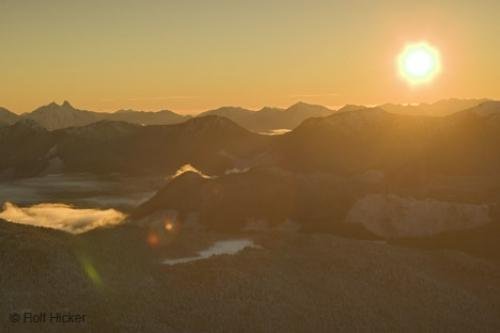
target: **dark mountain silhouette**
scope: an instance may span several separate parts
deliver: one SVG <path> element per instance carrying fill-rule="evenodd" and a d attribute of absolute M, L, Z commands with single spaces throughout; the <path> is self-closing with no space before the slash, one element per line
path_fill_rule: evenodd
<path fill-rule="evenodd" d="M 441 100 L 434 103 L 423 103 L 414 105 L 388 104 L 379 105 L 380 108 L 392 113 L 411 115 L 441 116 L 445 116 L 477 106 L 489 100 L 486 99 L 444 99 L 446 100 Z"/>
<path fill-rule="evenodd" d="M 217 109 L 207 111 L 199 114 L 198 116 L 214 115 L 221 116 L 228 118 L 236 122 L 239 121 L 248 121 L 252 116 L 255 111 L 250 110 L 239 107 L 225 106 L 226 107 L 221 107 Z"/>
<path fill-rule="evenodd" d="M 237 107 L 223 107 L 218 109 L 205 112 L 200 114 L 200 116 L 209 115 L 216 115 L 223 116 L 232 120 L 241 126 L 253 131 L 260 132 L 278 129 L 292 129 L 299 125 L 304 120 L 310 117 L 319 117 L 326 116 L 332 113 L 333 111 L 322 106 L 303 103 L 299 102 L 286 109 L 272 108 L 266 107 L 258 111 L 253 111 Z"/>
<path fill-rule="evenodd" d="M 226 118 L 214 116 L 207 116 L 192 119 L 180 124 L 169 125 L 142 126 L 123 122 L 101 121 L 84 126 L 49 131 L 30 119 L 25 119 L 13 125 L 0 129 L 0 145 L 3 158 L 0 164 L 0 172 L 15 176 L 32 175 L 39 173 L 53 161 L 61 166 L 60 171 L 103 173 L 151 173 L 165 175 L 171 174 L 184 164 L 191 164 L 206 172 L 218 174 L 246 163 L 250 163 L 264 151 L 268 145 L 269 137 L 260 135 L 247 131 Z"/>
<path fill-rule="evenodd" d="M 14 123 L 19 120 L 19 116 L 16 114 L 4 108 L 0 107 L 0 126 L 10 125 Z"/>
<path fill-rule="evenodd" d="M 219 173 L 234 167 L 239 163 L 241 159 L 251 158 L 262 150 L 266 143 L 267 138 L 252 133 L 240 127 L 226 118 L 214 116 L 207 116 L 192 119 L 180 124 L 171 125 L 141 126 L 125 123 L 105 121 L 78 128 L 72 128 L 55 131 L 54 135 L 58 138 L 57 154 L 64 162 L 65 167 L 69 170 L 99 172 L 150 173 L 169 174 L 185 164 L 191 164 L 208 173 Z"/>
<path fill-rule="evenodd" d="M 131 219 L 146 224 L 174 210 L 179 222 L 192 221 L 195 212 L 197 222 L 211 230 L 230 232 L 245 230 L 278 230 L 289 229 L 313 232 L 327 232 L 360 239 L 387 238 L 399 238 L 397 244 L 427 248 L 449 248 L 496 260 L 500 259 L 495 245 L 500 239 L 498 205 L 500 201 L 500 154 L 496 146 L 500 138 L 500 102 L 487 102 L 478 106 L 443 118 L 392 114 L 378 108 L 366 108 L 333 114 L 329 117 L 308 119 L 290 133 L 269 139 L 270 153 L 277 162 L 273 167 L 255 167 L 243 172 L 206 179 L 195 173 L 185 173 L 170 181 L 154 196 L 136 209 L 132 214 Z M 372 233 L 365 224 L 350 223 L 355 216 L 368 219 L 381 228 Z M 416 221 L 414 226 L 396 224 L 400 221 Z"/>
<path fill-rule="evenodd" d="M 272 138 L 251 133 L 226 118 L 216 116 L 196 117 L 180 124 L 159 126 L 141 126 L 123 122 L 101 121 L 89 125 L 58 130 L 50 133 L 36 129 L 44 136 L 56 140 L 57 146 L 53 149 L 69 170 L 99 172 L 171 172 L 183 164 L 190 163 L 210 174 L 219 173 L 228 168 L 241 165 L 260 156 L 259 163 L 274 164 L 288 170 L 310 172 L 326 172 L 341 175 L 354 175 L 376 170 L 386 175 L 389 179 L 419 182 L 421 177 L 432 175 L 463 175 L 498 174 L 500 158 L 496 145 L 499 139 L 499 125 L 500 102 L 485 102 L 479 106 L 444 117 L 413 116 L 393 114 L 378 108 L 355 109 L 348 112 L 337 112 L 327 117 L 309 118 L 290 133 Z M 2 141 L 6 155 L 8 150 L 14 151 L 19 143 L 6 134 Z M 2 129 L 6 133 L 15 132 L 27 125 L 25 121 L 16 126 Z M 36 156 L 45 156 L 49 151 L 40 152 Z M 71 108 L 67 102 L 62 108 Z"/>
<path fill-rule="evenodd" d="M 426 185 L 437 185 L 438 192 L 428 191 L 424 193 L 394 186 L 383 181 L 374 182 L 362 177 L 337 177 L 326 174 L 298 174 L 275 168 L 255 168 L 246 172 L 207 179 L 194 172 L 187 172 L 171 180 L 155 195 L 132 212 L 129 220 L 145 226 L 161 223 L 175 211 L 175 223 L 197 223 L 211 231 L 227 232 L 284 230 L 310 232 L 326 232 L 358 239 L 369 239 L 386 238 L 397 244 L 435 249 L 445 248 L 457 250 L 500 261 L 497 244 L 500 240 L 500 223 L 498 205 L 498 196 L 492 195 L 491 187 L 470 186 L 470 179 L 464 189 L 460 190 L 460 182 L 432 180 Z M 382 212 L 384 219 L 394 219 L 394 224 L 378 229 L 384 234 L 376 235 L 361 225 L 350 222 L 353 213 L 366 215 L 373 225 L 377 219 L 383 225 L 386 221 L 380 221 L 378 212 Z M 396 197 L 403 194 L 409 199 L 397 199 L 399 204 L 388 206 L 366 200 L 371 197 Z M 485 219 L 479 215 L 479 211 L 487 209 L 489 217 Z M 409 233 L 397 236 L 395 228 Z M 448 214 L 455 214 L 453 218 L 444 224 Z M 480 205 L 467 204 L 478 200 Z M 358 206 L 363 201 L 371 205 Z M 410 209 L 414 205 L 419 205 L 419 209 Z M 421 235 L 410 239 L 413 233 Z M 440 230 L 431 224 L 439 224 Z"/>
<path fill-rule="evenodd" d="M 486 101 L 474 107 L 472 107 L 466 110 L 463 110 L 462 114 L 466 114 L 471 113 L 481 116 L 485 117 L 489 117 L 490 122 L 492 120 L 497 121 L 499 116 L 500 116 L 500 101 Z"/>
<path fill-rule="evenodd" d="M 429 140 L 426 137 L 424 141 L 414 136 L 422 136 L 423 133 L 414 133 L 425 131 L 429 123 L 435 121 L 431 118 L 417 118 L 392 114 L 377 108 L 368 108 L 355 111 L 337 113 L 325 118 L 312 118 L 305 121 L 293 131 L 278 138 L 277 151 L 283 158 L 282 163 L 283 167 L 294 168 L 298 170 L 331 172 L 346 175 L 360 173 L 375 169 L 400 168 L 401 164 L 406 164 L 406 159 L 417 157 Z"/>
<path fill-rule="evenodd" d="M 190 116 L 178 114 L 168 110 L 153 112 L 129 110 L 121 110 L 113 113 L 95 112 L 75 108 L 66 100 L 62 105 L 52 103 L 20 116 L 0 108 L 0 124 L 6 125 L 11 124 L 21 118 L 26 118 L 34 120 L 47 129 L 52 130 L 78 126 L 83 126 L 103 120 L 122 121 L 142 125 L 162 125 L 175 124 L 188 120 Z M 253 111 L 238 107 L 223 107 L 202 113 L 197 116 L 214 115 L 226 117 L 243 127 L 255 132 L 267 132 L 279 129 L 295 129 L 302 121 L 312 117 L 322 117 L 330 115 L 334 111 L 319 105 L 313 105 L 300 102 L 285 109 L 265 107 L 258 111 Z M 381 109 L 397 114 L 416 115 L 446 116 L 478 105 L 488 100 L 480 99 L 463 100 L 455 99 L 449 99 L 430 104 L 408 105 L 386 104 L 380 106 Z M 337 112 L 355 111 L 367 107 L 354 105 L 346 105 Z"/>
<path fill-rule="evenodd" d="M 380 108 L 347 107 L 332 115 L 307 119 L 287 135 L 272 137 L 250 132 L 225 117 L 211 115 L 193 118 L 179 124 L 144 126 L 122 121 L 99 120 L 90 124 L 49 131 L 31 118 L 0 128 L 0 175 L 5 178 L 40 175 L 57 159 L 64 172 L 78 172 L 170 175 L 187 162 L 212 177 L 189 171 L 171 178 L 155 195 L 135 209 L 124 224 L 76 235 L 0 220 L 0 254 L 2 266 L 2 313 L 61 308 L 85 314 L 92 319 L 78 327 L 90 331 L 128 331 L 138 323 L 147 331 L 202 331 L 209 327 L 224 327 L 231 331 L 339 331 L 351 326 L 356 330 L 394 331 L 448 327 L 455 331 L 499 331 L 498 302 L 500 295 L 500 216 L 499 212 L 500 194 L 500 102 L 488 102 L 442 117 L 393 114 Z M 232 255 L 219 255 L 208 259 L 170 266 L 162 264 L 165 259 L 191 256 L 216 240 L 232 238 L 251 240 L 256 246 Z M 451 226 L 436 234 L 423 230 L 419 237 L 390 237 L 398 227 L 388 223 L 403 216 L 403 229 L 416 228 L 426 219 L 443 226 L 442 212 Z M 382 230 L 350 222 L 353 211 L 381 224 Z M 486 223 L 466 229 L 455 216 L 473 221 L 478 213 Z M 0 321 L 0 331 L 11 331 L 21 324 Z M 390 205 L 367 199 L 392 197 Z M 167 216 L 174 224 L 173 229 L 164 228 Z M 241 316 L 241 309 L 251 309 L 249 315 Z"/>
<path fill-rule="evenodd" d="M 34 176 L 40 173 L 47 165 L 48 157 L 49 153 L 55 142 L 54 137 L 44 128 L 32 120 L 28 119 L 22 119 L 13 125 L 6 127 L 0 128 L 0 154 L 2 157 L 0 160 L 0 177 L 4 178 Z"/>
<path fill-rule="evenodd" d="M 282 157 L 282 167 L 298 170 L 331 172 L 346 175 L 358 174 L 371 170 L 381 170 L 389 175 L 418 180 L 418 176 L 429 174 L 466 175 L 499 174 L 500 156 L 495 146 L 500 139 L 500 126 L 497 120 L 500 112 L 499 103 L 488 102 L 476 107 L 444 117 L 435 117 L 400 115 L 387 112 L 379 108 L 367 108 L 356 111 L 336 113 L 328 117 L 308 119 L 292 132 L 276 138 L 277 142 L 275 152 Z"/>
<path fill-rule="evenodd" d="M 367 106 L 359 105 L 348 104 L 344 106 L 336 111 L 337 113 L 346 112 L 356 111 L 368 108 Z"/>
<path fill-rule="evenodd" d="M 199 214 L 199 223 L 214 230 L 225 231 L 237 231 L 249 227 L 258 230 L 274 228 L 310 231 L 326 231 L 346 235 L 355 235 L 362 238 L 374 238 L 371 234 L 361 227 L 345 225 L 344 220 L 345 215 L 357 196 L 369 189 L 373 190 L 374 186 L 355 180 L 341 179 L 327 175 L 299 175 L 277 168 L 255 168 L 243 173 L 231 174 L 208 180 L 193 172 L 187 172 L 173 179 L 152 198 L 137 208 L 132 214 L 132 219 L 139 219 L 168 210 L 179 211 L 181 221 L 194 211 Z"/>
<path fill-rule="evenodd" d="M 64 160 L 66 168 L 77 171 L 108 172 L 170 172 L 184 164 L 190 163 L 206 172 L 218 174 L 227 168 L 241 165 L 245 159 L 262 157 L 266 164 L 274 164 L 288 170 L 311 172 L 326 172 L 341 175 L 357 175 L 377 169 L 391 179 L 401 179 L 418 183 L 421 177 L 440 174 L 459 175 L 499 174 L 500 157 L 496 145 L 499 139 L 499 125 L 500 102 L 485 102 L 478 106 L 444 117 L 413 116 L 393 114 L 378 108 L 353 109 L 348 112 L 338 112 L 326 117 L 309 118 L 288 134 L 271 138 L 249 132 L 227 118 L 215 116 L 197 117 L 179 124 L 160 126 L 141 126 L 123 122 L 101 121 L 89 125 L 58 130 L 50 134 L 42 131 L 43 135 L 57 141 L 56 155 Z M 6 136 L 2 143 L 6 150 L 14 150 L 18 143 Z M 64 103 L 56 113 L 71 108 L 70 103 Z M 11 129 L 3 127 L 3 132 L 19 131 L 18 126 Z M 37 113 L 51 112 L 50 106 Z M 87 115 L 86 111 L 75 111 L 79 115 Z M 27 122 L 21 122 L 19 127 L 24 128 Z M 39 156 L 45 156 L 46 152 L 37 152 Z"/>
<path fill-rule="evenodd" d="M 187 120 L 192 117 L 178 114 L 168 110 L 164 110 L 155 112 L 140 111 L 130 110 L 121 110 L 114 113 L 107 114 L 103 117 L 108 120 L 119 121 L 123 121 L 136 124 L 147 125 L 163 125 L 179 123 Z"/>

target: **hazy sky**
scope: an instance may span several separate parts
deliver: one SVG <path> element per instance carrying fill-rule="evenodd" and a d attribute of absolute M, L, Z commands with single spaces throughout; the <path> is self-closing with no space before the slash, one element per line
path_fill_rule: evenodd
<path fill-rule="evenodd" d="M 349 103 L 372 104 L 387 102 L 419 102 L 451 97 L 481 97 L 500 98 L 500 0 L 409 1 L 369 0 L 333 1 L 281 1 L 277 0 L 227 1 L 110 0 L 106 1 L 36 0 L 0 0 L 0 104 L 16 112 L 25 112 L 52 101 L 70 100 L 75 106 L 100 111 L 110 111 L 122 108 L 150 110 L 166 108 L 182 112 L 194 112 L 224 105 L 238 105 L 251 108 L 265 106 L 287 106 L 299 100 L 333 106 Z M 397 77 L 395 58 L 406 43 L 426 39 L 441 51 L 443 71 L 432 84 L 412 89 Z"/>

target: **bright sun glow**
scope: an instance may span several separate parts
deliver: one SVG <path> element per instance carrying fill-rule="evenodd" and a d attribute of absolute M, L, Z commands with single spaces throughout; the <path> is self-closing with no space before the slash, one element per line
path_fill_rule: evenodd
<path fill-rule="evenodd" d="M 407 45 L 399 55 L 397 61 L 398 70 L 401 77 L 411 84 L 414 85 L 431 82 L 441 70 L 441 63 L 439 51 L 427 42 L 419 42 L 417 43 L 412 43 Z"/>

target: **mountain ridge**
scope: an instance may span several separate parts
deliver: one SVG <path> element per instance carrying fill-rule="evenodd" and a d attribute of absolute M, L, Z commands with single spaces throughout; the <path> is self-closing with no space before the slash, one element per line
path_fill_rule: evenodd
<path fill-rule="evenodd" d="M 73 107 L 68 100 L 60 104 L 53 102 L 38 108 L 31 112 L 19 115 L 4 108 L 0 108 L 0 126 L 9 125 L 20 119 L 27 118 L 33 119 L 46 128 L 50 130 L 79 126 L 84 126 L 102 120 L 124 121 L 141 125 L 165 125 L 179 123 L 194 117 L 200 117 L 208 115 L 217 115 L 226 117 L 243 127 L 254 132 L 266 133 L 276 130 L 291 130 L 299 126 L 302 121 L 312 117 L 325 117 L 334 113 L 355 111 L 371 107 L 360 105 L 348 104 L 335 111 L 321 105 L 298 102 L 286 108 L 272 107 L 267 106 L 257 110 L 252 110 L 236 106 L 225 106 L 215 109 L 202 112 L 194 116 L 179 114 L 171 110 L 147 111 L 124 109 L 109 113 L 84 110 Z M 422 115 L 440 117 L 449 115 L 486 103 L 495 101 L 487 99 L 445 99 L 433 103 L 407 104 L 395 104 L 387 103 L 376 106 L 393 114 Z"/>
<path fill-rule="evenodd" d="M 323 106 L 298 102 L 285 109 L 269 107 L 263 107 L 262 109 L 255 111 L 238 107 L 223 107 L 201 113 L 197 116 L 214 115 L 224 116 L 232 120 L 241 126 L 256 132 L 262 132 L 279 129 L 293 129 L 306 119 L 310 117 L 315 117 L 326 116 L 330 114 L 334 111 Z"/>

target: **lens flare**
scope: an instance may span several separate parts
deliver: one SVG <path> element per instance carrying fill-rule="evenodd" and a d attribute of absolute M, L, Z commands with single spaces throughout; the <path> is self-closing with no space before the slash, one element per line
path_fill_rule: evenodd
<path fill-rule="evenodd" d="M 80 255 L 79 258 L 81 264 L 84 272 L 89 279 L 93 282 L 95 286 L 99 287 L 103 287 L 103 282 L 101 277 L 89 257 L 85 255 Z"/>
<path fill-rule="evenodd" d="M 412 43 L 407 45 L 397 58 L 397 65 L 400 76 L 405 80 L 412 85 L 417 85 L 431 82 L 441 71 L 441 57 L 438 50 L 427 42 L 420 42 L 416 43 Z"/>
<path fill-rule="evenodd" d="M 149 245 L 149 246 L 153 248 L 158 246 L 160 242 L 160 240 L 157 234 L 153 232 L 150 232 L 147 237 L 147 242 Z"/>

